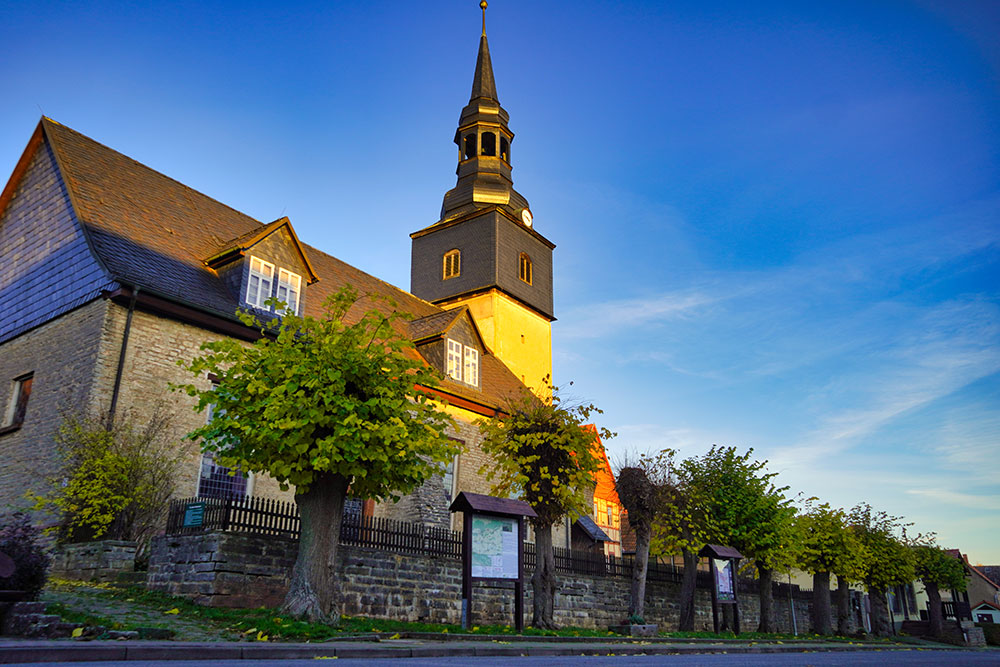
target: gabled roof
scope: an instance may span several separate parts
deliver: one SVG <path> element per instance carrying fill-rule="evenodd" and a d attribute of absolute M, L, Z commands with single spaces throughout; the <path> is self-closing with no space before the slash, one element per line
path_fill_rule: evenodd
<path fill-rule="evenodd" d="M 460 306 L 437 314 L 410 321 L 409 331 L 411 339 L 418 344 L 425 341 L 443 337 L 452 329 L 459 320 L 464 318 L 472 329 L 481 348 L 487 353 L 491 353 L 478 327 L 467 306 Z"/>
<path fill-rule="evenodd" d="M 982 607 L 986 607 L 1000 612 L 1000 606 L 992 602 L 984 600 L 979 603 L 973 606 L 972 607 L 972 612 Z"/>
<path fill-rule="evenodd" d="M 309 259 L 300 242 L 287 216 L 280 218 L 257 229 L 251 230 L 237 238 L 226 243 L 213 255 L 205 260 L 206 264 L 212 268 L 216 268 L 230 260 L 234 255 L 242 256 L 248 250 L 265 238 L 283 227 L 287 228 L 293 243 L 309 273 L 307 283 L 313 283 L 319 279 L 314 270 Z"/>
<path fill-rule="evenodd" d="M 239 303 L 207 261 L 223 251 L 246 247 L 286 224 L 295 235 L 286 217 L 266 225 L 73 130 L 43 116 L 0 199 L 1 215 L 36 150 L 46 143 L 51 149 L 74 211 L 95 257 L 114 281 L 198 311 L 235 322 Z M 322 317 L 324 300 L 349 283 L 360 295 L 378 295 L 381 299 L 362 298 L 348 316 L 349 322 L 373 307 L 385 313 L 395 310 L 420 318 L 446 314 L 444 310 L 295 239 L 304 260 L 318 281 L 308 287 L 305 314 Z M 527 388 L 495 355 L 485 354 L 480 361 L 482 391 L 442 378 L 440 392 L 497 409 L 512 395 Z M 397 325 L 398 333 L 409 338 L 406 322 Z M 409 350 L 414 359 L 423 359 L 416 350 Z"/>
<path fill-rule="evenodd" d="M 590 516 L 582 515 L 576 520 L 575 525 L 579 526 L 586 535 L 594 542 L 611 542 L 613 541 L 596 523 Z"/>

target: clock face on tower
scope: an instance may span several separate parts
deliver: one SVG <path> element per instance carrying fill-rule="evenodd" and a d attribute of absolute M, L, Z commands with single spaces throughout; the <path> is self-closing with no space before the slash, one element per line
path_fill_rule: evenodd
<path fill-rule="evenodd" d="M 529 209 L 525 208 L 521 210 L 521 217 L 522 221 L 529 229 L 532 225 L 533 218 L 532 214 Z"/>

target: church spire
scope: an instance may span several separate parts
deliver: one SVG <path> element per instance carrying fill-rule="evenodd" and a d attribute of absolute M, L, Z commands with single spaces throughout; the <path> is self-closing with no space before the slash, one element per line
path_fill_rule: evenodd
<path fill-rule="evenodd" d="M 514 136 L 508 126 L 509 116 L 499 103 L 485 26 L 486 0 L 479 4 L 483 12 L 483 22 L 470 100 L 461 113 L 454 141 L 459 146 L 458 180 L 455 187 L 446 194 L 443 201 L 440 221 L 451 220 L 487 207 L 501 205 L 514 219 L 520 219 L 528 205 L 527 201 L 513 189 L 511 173 L 511 146 Z"/>
<path fill-rule="evenodd" d="M 482 10 L 482 31 L 471 97 L 470 101 L 482 97 L 494 100 L 498 100 L 486 32 L 486 12 L 487 4 L 486 0 L 479 3 Z"/>

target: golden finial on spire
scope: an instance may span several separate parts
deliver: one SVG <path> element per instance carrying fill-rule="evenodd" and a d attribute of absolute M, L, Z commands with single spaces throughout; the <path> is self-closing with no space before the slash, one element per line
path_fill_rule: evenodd
<path fill-rule="evenodd" d="M 479 3 L 482 11 L 482 35 L 486 37 L 486 17 L 487 1 L 483 0 Z"/>

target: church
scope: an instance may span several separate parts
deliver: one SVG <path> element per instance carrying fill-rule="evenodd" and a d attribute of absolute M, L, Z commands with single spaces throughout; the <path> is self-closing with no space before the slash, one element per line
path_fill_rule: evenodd
<path fill-rule="evenodd" d="M 412 318 L 398 332 L 412 340 L 418 360 L 439 371 L 442 381 L 432 390 L 456 421 L 450 436 L 462 443 L 464 451 L 439 475 L 396 504 L 365 503 L 364 513 L 443 527 L 452 525 L 447 506 L 460 491 L 489 492 L 480 470 L 487 462 L 475 420 L 497 414 L 511 395 L 526 390 L 542 392 L 551 373 L 551 324 L 553 320 L 553 244 L 536 227 L 527 199 L 512 187 L 512 133 L 497 94 L 484 20 L 470 98 L 461 112 L 454 138 L 458 150 L 456 186 L 445 194 L 438 220 L 411 233 L 411 282 L 409 291 L 394 287 L 300 240 L 289 218 L 260 222 L 49 118 L 41 118 L 0 197 L 0 401 L 4 410 L 0 427 L 0 504 L 23 508 L 26 490 L 40 491 L 56 469 L 55 437 L 66 415 L 109 413 L 143 420 L 155 413 L 166 414 L 171 436 L 183 450 L 184 465 L 175 491 L 178 497 L 207 497 L 236 494 L 291 500 L 291 494 L 266 475 L 233 475 L 183 436 L 204 423 L 205 414 L 195 412 L 193 399 L 168 387 L 191 379 L 177 363 L 197 356 L 200 344 L 225 337 L 252 342 L 261 333 L 242 324 L 235 314 L 242 308 L 266 314 L 268 297 L 277 297 L 299 313 L 320 316 L 324 299 L 349 284 L 360 294 L 389 297 Z M 389 307 L 374 299 L 366 307 Z M 608 540 L 598 528 L 594 537 Z"/>

